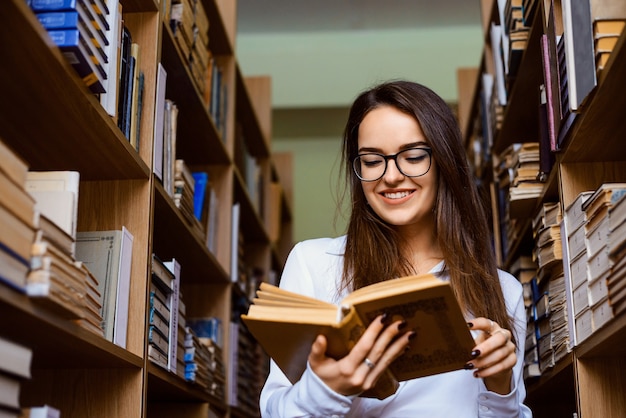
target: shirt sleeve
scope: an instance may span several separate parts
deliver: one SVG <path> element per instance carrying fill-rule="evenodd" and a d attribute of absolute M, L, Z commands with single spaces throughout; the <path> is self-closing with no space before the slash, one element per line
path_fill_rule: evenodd
<path fill-rule="evenodd" d="M 503 395 L 488 391 L 481 379 L 481 390 L 478 397 L 478 418 L 502 417 L 521 418 L 532 418 L 532 413 L 529 407 L 524 404 L 526 392 L 523 376 L 523 365 L 525 349 L 526 327 L 526 316 L 521 285 L 513 276 L 504 272 L 499 272 L 504 295 L 508 312 L 513 316 L 515 327 L 514 332 L 517 345 L 516 351 L 517 361 L 514 367 L 511 385 L 512 389 L 509 394 Z"/>
<path fill-rule="evenodd" d="M 260 401 L 261 417 L 279 418 L 284 417 L 329 417 L 336 418 L 346 416 L 352 404 L 352 397 L 343 396 L 333 391 L 318 378 L 308 365 L 300 380 L 293 385 L 289 382 L 276 365 L 272 362 L 270 369 L 270 374 L 262 391 Z"/>
<path fill-rule="evenodd" d="M 309 364 L 298 382 L 292 384 L 272 359 L 270 366 L 270 372 L 262 390 L 259 403 L 262 417 L 280 418 L 285 417 L 342 417 L 347 414 L 352 404 L 352 398 L 341 395 L 331 390 L 310 368 Z M 322 292 L 316 290 L 315 286 L 321 284 L 313 281 L 312 275 L 320 276 L 318 281 L 331 278 L 332 274 L 319 275 L 311 272 L 310 266 L 317 268 L 326 263 L 323 255 L 318 254 L 316 243 L 311 242 L 297 244 L 288 256 L 281 279 L 280 287 L 309 296 L 320 297 Z"/>

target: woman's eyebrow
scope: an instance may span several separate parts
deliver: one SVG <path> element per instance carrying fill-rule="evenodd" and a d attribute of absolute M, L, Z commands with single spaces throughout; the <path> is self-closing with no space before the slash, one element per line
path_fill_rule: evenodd
<path fill-rule="evenodd" d="M 429 146 L 425 141 L 417 141 L 400 146 L 400 151 L 407 149 L 418 147 Z M 366 152 L 377 153 L 382 153 L 382 149 L 373 147 L 362 147 L 358 149 L 359 154 L 360 153 Z"/>

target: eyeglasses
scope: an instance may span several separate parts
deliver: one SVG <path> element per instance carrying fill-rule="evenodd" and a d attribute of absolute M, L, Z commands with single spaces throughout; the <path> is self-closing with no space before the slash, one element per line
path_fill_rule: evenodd
<path fill-rule="evenodd" d="M 399 171 L 406 177 L 417 177 L 425 175 L 429 170 L 431 166 L 431 162 L 432 150 L 428 148 L 411 148 L 392 155 L 385 155 L 377 153 L 367 153 L 358 155 L 353 161 L 353 169 L 358 178 L 363 181 L 376 181 L 383 177 L 386 173 L 388 160 L 394 160 Z"/>

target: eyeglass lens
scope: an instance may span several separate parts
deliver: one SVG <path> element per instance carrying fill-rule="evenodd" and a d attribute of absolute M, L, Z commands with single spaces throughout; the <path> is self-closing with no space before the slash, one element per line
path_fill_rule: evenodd
<path fill-rule="evenodd" d="M 394 155 L 385 155 L 374 153 L 361 154 L 355 158 L 353 165 L 355 172 L 360 179 L 366 181 L 373 181 L 382 177 L 385 173 L 387 168 L 388 160 L 395 160 L 397 167 L 402 174 L 408 177 L 417 177 L 426 174 L 430 168 L 431 161 L 429 149 L 421 148 L 412 148 L 400 152 Z"/>

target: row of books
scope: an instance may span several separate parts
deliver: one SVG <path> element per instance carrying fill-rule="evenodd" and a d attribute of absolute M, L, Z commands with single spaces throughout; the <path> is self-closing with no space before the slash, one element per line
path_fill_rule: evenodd
<path fill-rule="evenodd" d="M 209 37 L 208 33 L 209 25 L 209 21 L 203 5 L 200 0 L 174 0 L 169 6 L 169 17 L 170 27 L 174 35 L 175 40 L 180 50 L 186 65 L 190 70 L 192 78 L 201 94 L 204 94 L 207 88 L 207 72 L 210 67 L 211 54 L 209 50 Z"/>
<path fill-rule="evenodd" d="M 6 267 L 1 274 L 3 283 L 28 296 L 36 303 L 44 305 L 50 310 L 121 346 L 126 347 L 126 332 L 133 236 L 126 228 L 110 231 L 77 231 L 77 225 L 80 173 L 72 171 L 29 171 L 27 165 L 0 141 L 2 152 L 2 163 L 0 167 L 0 184 L 3 192 L 0 201 L 0 254 Z"/>
<path fill-rule="evenodd" d="M 524 288 L 528 322 L 526 343 L 525 372 L 526 377 L 538 376 L 554 365 L 577 345 L 584 341 L 614 318 L 626 310 L 626 183 L 605 183 L 595 190 L 583 192 L 560 213 L 559 202 L 544 204 L 533 221 L 535 245 L 532 263 L 526 263 L 530 275 L 520 276 Z M 515 269 L 517 274 L 522 269 Z"/>
<path fill-rule="evenodd" d="M 60 418 L 60 410 L 48 405 L 36 406 L 25 406 L 20 401 L 23 383 L 31 378 L 31 365 L 33 357 L 33 351 L 32 349 L 5 337 L 0 336 L 0 416 L 4 418 Z"/>
<path fill-rule="evenodd" d="M 264 379 L 267 375 L 267 369 L 262 366 L 259 358 L 265 355 L 261 347 L 240 320 L 235 320 L 230 323 L 230 343 L 232 348 L 229 353 L 229 377 L 228 397 L 230 405 L 237 408 L 250 416 L 259 416 L 258 400 Z"/>
<path fill-rule="evenodd" d="M 509 91 L 515 79 L 524 52 L 527 46 L 530 29 L 536 6 L 536 2 L 527 2 L 525 6 L 523 0 L 507 0 L 504 9 L 504 37 L 503 42 L 508 40 L 508 55 L 502 58 L 506 60 L 506 84 Z"/>
<path fill-rule="evenodd" d="M 547 177 L 554 162 L 552 153 L 564 147 L 571 127 L 597 84 L 598 75 L 607 63 L 626 20 L 626 6 L 620 2 L 610 2 L 602 0 L 566 0 L 559 2 L 551 1 L 544 4 L 545 16 L 536 18 L 537 2 L 524 0 L 498 0 L 497 5 L 500 24 L 492 23 L 488 30 L 492 55 L 485 58 L 491 61 L 491 73 L 485 72 L 481 78 L 481 104 L 480 108 L 481 130 L 476 141 L 477 165 L 489 162 L 491 149 L 501 127 L 504 110 L 511 92 L 517 68 L 525 50 L 530 27 L 532 23 L 542 26 L 540 48 L 543 67 L 543 87 L 539 86 L 537 91 L 541 137 L 545 134 L 545 147 L 542 142 L 542 174 Z M 540 101 L 545 94 L 545 102 Z"/>
<path fill-rule="evenodd" d="M 223 332 L 221 322 L 218 318 L 213 317 L 209 318 L 190 318 L 186 329 L 185 348 L 185 380 L 199 385 L 208 393 L 223 402 L 226 398 L 226 368 L 224 360 L 223 339 Z"/>
<path fill-rule="evenodd" d="M 561 230 L 562 216 L 560 202 L 551 202 L 543 204 L 532 221 L 532 227 L 534 243 L 532 255 L 525 263 L 526 269 L 526 276 L 519 276 L 524 288 L 527 323 L 526 348 L 524 363 L 524 378 L 528 379 L 537 377 L 553 366 L 569 352 L 569 336 L 567 324 L 567 309 L 565 301 L 565 281 L 563 269 L 563 254 Z"/>
<path fill-rule="evenodd" d="M 105 3 L 99 0 L 93 2 L 81 0 L 31 0 L 30 5 L 52 40 L 61 50 L 63 54 L 93 93 L 106 93 L 106 81 L 109 76 L 105 67 L 109 63 L 110 54 L 108 50 L 109 38 L 105 33 L 111 29 L 107 17 L 109 11 Z"/>
<path fill-rule="evenodd" d="M 198 385 L 204 391 L 221 400 L 225 400 L 225 366 L 222 349 L 223 341 L 221 322 L 215 318 L 188 318 L 180 283 L 182 267 L 176 260 L 163 261 L 153 253 L 151 265 L 151 276 L 149 306 L 148 356 L 151 362 L 189 382 Z"/>
<path fill-rule="evenodd" d="M 148 355 L 151 361 L 165 369 L 180 376 L 184 376 L 184 356 L 179 347 L 184 342 L 184 334 L 186 311 L 181 295 L 180 286 L 180 278 L 181 266 L 176 259 L 163 261 L 153 253 L 151 263 L 151 270 L 149 316 L 149 325 L 148 342 L 149 346 Z M 179 338 L 182 329 L 183 338 Z"/>
<path fill-rule="evenodd" d="M 98 95 L 102 106 L 115 121 L 125 136 L 138 151 L 139 143 L 141 119 L 143 105 L 144 75 L 140 67 L 140 47 L 138 43 L 133 42 L 129 29 L 124 25 L 120 0 L 30 0 L 30 6 L 56 46 L 60 49 L 65 57 L 92 92 Z"/>
<path fill-rule="evenodd" d="M 623 271 L 624 248 L 626 240 L 626 205 L 622 202 L 626 193 L 626 183 L 605 183 L 595 190 L 581 193 L 566 209 L 566 217 L 564 228 L 567 234 L 567 261 L 565 265 L 571 297 L 569 301 L 572 313 L 571 324 L 572 344 L 577 345 L 603 326 L 618 314 L 623 312 L 626 299 L 623 288 L 626 283 Z"/>
<path fill-rule="evenodd" d="M 195 86 L 201 96 L 218 132 L 225 142 L 226 135 L 228 100 L 228 85 L 223 76 L 223 70 L 220 64 L 209 48 L 209 20 L 201 0 L 168 0 L 163 2 L 164 19 L 168 22 L 184 65 L 188 68 Z"/>
<path fill-rule="evenodd" d="M 543 183 L 538 180 L 539 174 L 539 144 L 535 142 L 513 143 L 501 153 L 494 157 L 494 176 L 496 180 L 492 188 L 492 200 L 494 204 L 494 212 L 499 215 L 493 219 L 497 221 L 494 229 L 497 243 L 497 252 L 502 260 L 507 258 L 514 244 L 522 238 L 525 226 L 524 217 L 536 207 L 538 199 L 543 189 Z"/>

